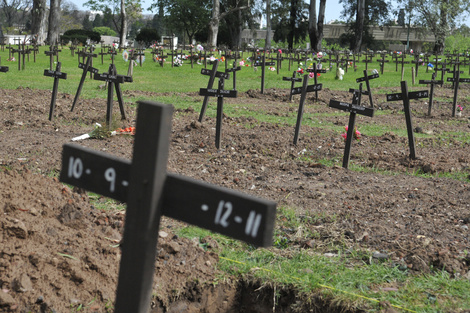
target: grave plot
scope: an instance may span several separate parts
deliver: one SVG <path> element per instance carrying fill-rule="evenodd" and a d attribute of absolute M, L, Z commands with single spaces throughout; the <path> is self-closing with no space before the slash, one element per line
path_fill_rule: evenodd
<path fill-rule="evenodd" d="M 344 142 L 338 131 L 345 127 L 324 103 L 314 103 L 315 111 L 322 116 L 319 128 L 304 120 L 304 130 L 313 135 L 303 137 L 296 148 L 292 146 L 292 125 L 262 122 L 243 116 L 234 116 L 228 119 L 224 137 L 229 147 L 220 154 L 212 144 L 213 130 L 209 127 L 192 126 L 199 113 L 185 107 L 178 108 L 172 127 L 168 171 L 279 202 L 284 206 L 296 208 L 291 216 L 302 221 L 305 233 L 290 232 L 289 227 L 280 220 L 279 230 L 290 250 L 308 253 L 330 253 L 335 241 L 339 240 L 349 249 L 360 245 L 371 251 L 386 251 L 390 259 L 408 268 L 411 274 L 429 270 L 428 263 L 465 275 L 466 267 L 459 258 L 459 252 L 466 249 L 467 243 L 460 239 L 465 237 L 464 223 L 455 220 L 467 217 L 468 190 L 461 181 L 405 175 L 405 171 L 426 169 L 441 172 L 461 171 L 468 159 L 468 147 L 464 145 L 445 146 L 448 142 L 429 144 L 433 138 L 417 138 L 423 158 L 412 160 L 407 156 L 407 138 L 396 134 L 395 127 L 403 127 L 401 111 L 385 110 L 372 118 L 356 114 L 364 136 L 351 150 L 352 157 L 361 159 L 360 165 L 377 171 L 368 173 L 321 164 L 319 160 L 342 160 Z M 93 120 L 105 115 L 106 109 L 101 100 L 89 99 L 81 103 L 81 123 L 57 124 L 57 120 L 69 121 L 76 115 L 62 105 L 57 106 L 57 117 L 53 123 L 44 119 L 51 91 L 23 90 L 2 90 L 4 102 L 0 102 L 2 139 L 1 160 L 12 170 L 0 172 L 0 180 L 10 182 L 0 186 L 2 201 L 11 203 L 6 210 L 9 216 L 22 222 L 29 234 L 25 240 L 8 231 L 13 224 L 2 224 L 2 249 L 9 249 L 9 258 L 2 258 L 1 280 L 9 282 L 24 273 L 30 278 L 34 290 L 21 293 L 11 288 L 8 295 L 23 306 L 37 313 L 41 305 L 34 302 L 41 296 L 44 304 L 58 312 L 80 307 L 105 311 L 106 306 L 113 306 L 120 253 L 118 246 L 123 219 L 123 212 L 98 210 L 98 205 L 107 201 L 95 195 L 91 204 L 86 201 L 86 195 L 74 192 L 48 177 L 38 175 L 40 169 L 43 174 L 60 167 L 59 152 L 64 142 L 90 128 Z M 219 311 L 228 311 L 227 306 L 235 307 L 266 304 L 260 312 L 272 311 L 274 289 L 245 280 L 239 281 L 245 298 L 219 280 L 215 287 L 211 283 L 222 274 L 213 266 L 231 268 L 240 266 L 222 258 L 211 238 L 184 239 L 175 230 L 182 226 L 172 219 L 162 218 L 154 281 L 159 282 L 153 291 L 155 310 L 169 311 L 178 307 L 197 312 L 197 305 L 207 309 L 220 304 Z M 131 160 L 133 136 L 115 136 L 101 140 L 82 141 L 84 146 Z M 282 118 L 286 110 L 286 102 L 270 97 L 269 88 L 263 99 L 243 97 L 227 100 L 236 105 L 250 106 L 252 110 L 271 110 L 276 118 Z M 446 123 L 442 108 L 436 108 L 436 118 L 414 117 L 425 130 L 439 121 L 441 131 L 458 131 L 467 124 Z M 350 93 L 324 89 L 321 98 L 350 101 Z M 290 295 L 278 299 L 290 305 L 296 298 L 296 290 L 277 287 L 276 292 Z M 364 125 L 385 128 L 384 135 L 372 136 L 362 130 Z M 413 105 L 419 110 L 427 111 L 427 105 L 417 99 Z M 72 96 L 59 93 L 57 102 L 67 103 Z M 308 234 L 311 230 L 319 232 L 314 247 Z M 436 90 L 436 97 L 451 95 L 452 90 Z M 373 106 L 382 107 L 386 104 L 384 95 Z M 380 170 L 391 170 L 398 175 L 379 175 Z M 194 92 L 179 95 L 201 100 Z M 453 252 L 439 255 L 435 252 L 446 248 Z M 147 93 L 131 91 L 127 95 L 141 96 Z M 442 218 L 440 208 L 445 208 L 449 218 Z M 133 110 L 129 107 L 129 121 L 133 120 Z M 396 236 L 406 251 L 396 245 Z M 376 308 L 375 304 L 366 305 L 368 310 Z M 462 88 L 461 95 L 467 95 L 468 89 Z M 50 286 L 51 279 L 60 292 Z M 6 201 L 3 195 L 11 195 L 10 200 Z M 361 238 L 367 231 L 367 240 Z M 231 282 L 239 278 L 230 276 Z"/>

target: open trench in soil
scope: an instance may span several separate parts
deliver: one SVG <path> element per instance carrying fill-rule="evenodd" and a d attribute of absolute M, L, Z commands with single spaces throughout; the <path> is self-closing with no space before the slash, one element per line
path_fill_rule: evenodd
<path fill-rule="evenodd" d="M 351 95 L 346 92 L 321 90 L 318 103 L 308 97 L 299 143 L 292 145 L 294 127 L 281 122 L 283 117 L 296 117 L 298 102 L 287 102 L 287 90 L 267 90 L 264 94 L 251 90 L 234 99 L 226 99 L 226 105 L 239 109 L 253 108 L 280 122 L 259 122 L 254 117 L 225 115 L 223 123 L 222 148 L 218 150 L 214 147 L 215 119 L 209 116 L 200 124 L 197 120 L 202 99 L 195 93 L 175 94 L 186 99 L 194 98 L 194 106 L 176 110 L 173 120 L 168 171 L 276 201 L 278 206 L 294 208 L 298 216 L 306 217 L 304 227 L 320 234 L 315 239 L 291 229 L 281 229 L 292 248 L 332 254 L 340 252 L 330 250 L 333 243 L 341 242 L 345 249 L 357 249 L 384 254 L 394 262 L 414 273 L 426 273 L 436 269 L 445 269 L 455 277 L 469 277 L 468 234 L 470 196 L 468 179 L 458 180 L 433 176 L 426 178 L 409 173 L 462 173 L 469 176 L 470 144 L 458 141 L 458 135 L 469 131 L 469 120 L 465 115 L 470 106 L 467 100 L 461 100 L 465 116 L 451 119 L 452 88 L 444 87 L 436 90 L 438 100 L 431 117 L 427 116 L 427 98 L 412 102 L 415 132 L 429 136 L 416 137 L 417 160 L 410 160 L 407 138 L 391 131 L 379 136 L 362 135 L 361 140 L 352 144 L 351 163 L 369 170 L 354 171 L 335 166 L 325 166 L 318 160 L 333 160 L 340 165 L 344 150 L 344 142 L 340 134 L 327 128 L 308 126 L 306 122 L 347 125 L 348 115 L 334 114 L 327 104 L 330 98 L 349 102 Z M 0 312 L 66 312 L 80 309 L 86 312 L 112 312 L 120 257 L 119 245 L 126 213 L 116 209 L 100 210 L 81 189 L 71 189 L 56 178 L 61 166 L 62 145 L 70 142 L 72 138 L 91 131 L 96 123 L 105 121 L 106 99 L 81 100 L 75 112 L 69 112 L 73 96 L 59 93 L 56 115 L 52 122 L 47 121 L 51 91 L 21 89 L 0 91 L 0 163 L 0 227 Z M 151 312 L 325 312 L 360 312 L 363 308 L 337 306 L 319 293 L 305 298 L 288 285 L 279 290 L 269 283 L 252 280 L 249 276 L 225 278 L 217 267 L 219 248 L 213 238 L 189 239 L 177 236 L 174 229 L 183 226 L 178 222 L 163 217 L 159 237 L 151 306 Z M 400 103 L 386 103 L 384 93 L 399 92 L 397 88 L 379 91 L 373 98 L 377 114 L 372 118 L 357 116 L 358 129 L 367 124 L 399 129 L 406 128 Z M 118 135 L 109 138 L 83 140 L 77 144 L 127 159 L 132 159 L 133 136 Z M 127 121 L 119 121 L 116 111 L 116 127 L 135 126 L 135 98 L 141 96 L 158 98 L 159 94 L 125 91 Z M 456 137 L 443 140 L 438 136 L 444 132 L 454 132 Z M 460 92 L 461 99 L 468 99 L 470 89 L 463 87 Z M 100 197 L 97 203 L 109 201 Z M 310 219 L 322 215 L 323 219 Z"/>

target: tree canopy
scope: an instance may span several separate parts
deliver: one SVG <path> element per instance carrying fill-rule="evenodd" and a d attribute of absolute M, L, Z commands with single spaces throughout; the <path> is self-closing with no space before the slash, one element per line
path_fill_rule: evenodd
<path fill-rule="evenodd" d="M 436 36 L 436 42 L 434 48 L 434 52 L 439 53 L 443 53 L 445 46 L 445 38 L 450 34 L 452 30 L 458 28 L 463 22 L 470 12 L 470 0 L 398 0 L 399 4 L 405 6 L 409 14 L 412 14 L 412 23 L 418 26 L 422 26 L 430 30 Z"/>

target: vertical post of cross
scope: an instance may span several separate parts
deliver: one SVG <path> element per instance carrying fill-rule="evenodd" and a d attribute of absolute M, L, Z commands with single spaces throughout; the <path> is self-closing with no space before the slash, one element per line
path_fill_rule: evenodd
<path fill-rule="evenodd" d="M 219 61 L 220 60 L 216 59 L 213 64 L 213 68 L 212 68 L 208 84 L 207 89 L 211 89 L 212 87 L 216 77 L 215 76 L 218 68 L 219 62 Z M 209 96 L 205 96 L 203 102 L 201 109 L 201 110 L 198 121 L 201 122 L 202 122 L 203 117 L 204 117 L 207 106 L 208 100 L 209 100 Z"/>
<path fill-rule="evenodd" d="M 293 143 L 296 145 L 298 141 L 300 130 L 301 120 L 302 122 L 303 110 L 305 101 L 307 93 L 307 88 L 309 77 L 309 75 L 304 75 L 302 89 L 297 118 L 297 120 L 294 137 Z"/>
<path fill-rule="evenodd" d="M 456 76 L 453 81 L 454 85 L 454 93 L 452 111 L 452 117 L 455 117 L 456 113 L 457 105 L 457 101 L 459 85 L 460 75 L 460 71 L 456 71 L 455 76 Z"/>
<path fill-rule="evenodd" d="M 166 176 L 166 165 L 168 157 L 169 143 L 173 107 L 165 105 L 156 106 L 146 102 L 139 102 L 139 113 L 137 119 L 137 126 L 134 147 L 129 186 L 129 197 L 127 201 L 127 207 L 118 285 L 116 298 L 115 313 L 143 313 L 148 311 L 149 302 L 153 278 L 156 249 L 160 219 L 162 213 L 161 202 Z M 148 119 L 154 116 L 159 116 L 158 120 Z"/>
<path fill-rule="evenodd" d="M 408 91 L 407 81 L 402 81 L 401 83 L 402 97 L 404 106 L 404 110 L 407 127 L 407 131 L 409 143 L 410 151 L 410 158 L 412 159 L 416 159 L 415 142 L 412 123 L 411 112 L 410 107 L 410 103 Z"/>
<path fill-rule="evenodd" d="M 221 136 L 223 117 L 223 104 L 224 98 L 223 96 L 219 96 L 218 98 L 217 96 L 217 110 L 216 129 L 216 133 L 215 144 L 217 149 L 220 149 L 221 140 Z M 219 77 L 218 89 L 223 91 L 224 87 L 224 78 L 222 77 L 220 79 Z"/>

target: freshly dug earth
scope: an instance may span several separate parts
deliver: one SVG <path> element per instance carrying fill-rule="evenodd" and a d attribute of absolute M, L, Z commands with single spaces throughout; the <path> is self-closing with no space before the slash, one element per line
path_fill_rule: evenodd
<path fill-rule="evenodd" d="M 282 229 L 291 247 L 301 249 L 314 249 L 320 253 L 337 253 L 327 247 L 336 246 L 380 253 L 414 272 L 428 272 L 434 269 L 445 269 L 454 276 L 470 276 L 468 252 L 470 189 L 469 177 L 460 181 L 443 178 L 425 178 L 409 175 L 415 172 L 434 174 L 459 172 L 469 176 L 470 144 L 451 139 L 440 140 L 438 135 L 443 132 L 467 133 L 470 126 L 468 117 L 451 118 L 451 88 L 437 88 L 435 106 L 431 117 L 427 116 L 427 99 L 412 102 L 414 131 L 431 135 L 416 138 L 417 160 L 410 160 L 407 138 L 390 131 L 378 138 L 365 135 L 352 145 L 351 164 L 368 170 L 361 172 L 323 166 L 318 160 L 332 160 L 341 165 L 345 143 L 340 134 L 326 129 L 305 126 L 306 122 L 347 125 L 349 116 L 337 113 L 327 106 L 330 98 L 350 102 L 351 94 L 326 89 L 319 92 L 318 103 L 308 96 L 299 143 L 292 145 L 294 129 L 290 124 L 260 122 L 249 116 L 233 117 L 225 115 L 223 123 L 222 149 L 215 149 L 215 119 L 208 117 L 201 123 L 197 122 L 201 99 L 196 93 L 176 94 L 181 97 L 194 99 L 194 107 L 176 110 L 173 122 L 168 171 L 276 201 L 278 206 L 293 208 L 305 221 L 304 227 L 321 235 L 314 238 L 300 236 L 298 230 Z M 59 94 L 55 119 L 47 121 L 51 91 L 21 89 L 0 91 L 0 138 L 2 145 L 0 153 L 0 243 L 0 312 L 112 312 L 120 255 L 119 243 L 122 235 L 125 212 L 117 210 L 97 210 L 82 189 L 71 190 L 56 179 L 61 166 L 62 145 L 70 142 L 72 138 L 91 131 L 96 123 L 105 121 L 106 99 L 81 100 L 74 112 L 70 112 L 73 95 Z M 177 237 L 173 230 L 179 223 L 163 218 L 158 247 L 151 312 L 255 312 L 272 311 L 272 289 L 259 287 L 259 282 L 241 281 L 237 277 L 214 284 L 220 274 L 217 269 L 217 244 L 210 238 L 204 239 L 206 249 L 201 248 L 201 241 Z M 286 90 L 267 90 L 264 94 L 251 90 L 234 99 L 226 99 L 225 104 L 244 111 L 246 107 L 274 118 L 296 117 L 298 100 L 289 103 Z M 357 125 L 374 124 L 378 127 L 405 128 L 405 119 L 400 102 L 385 102 L 385 93 L 399 92 L 397 88 L 380 90 L 373 96 L 377 114 L 373 118 L 357 116 Z M 78 144 L 128 159 L 132 158 L 133 139 L 132 135 L 117 135 L 108 138 L 82 140 Z M 275 312 L 294 312 L 294 305 L 298 311 L 338 312 L 342 309 L 321 301 L 310 307 L 305 303 L 300 305 L 294 290 L 282 290 Z M 128 120 L 121 121 L 116 113 L 116 128 L 134 126 L 136 112 L 134 98 L 144 96 L 158 99 L 159 94 L 130 91 L 124 93 Z M 464 112 L 470 108 L 468 87 L 461 87 L 460 96 Z"/>

